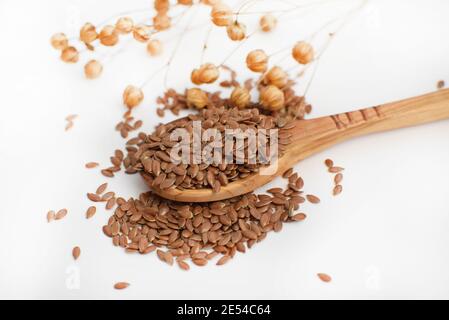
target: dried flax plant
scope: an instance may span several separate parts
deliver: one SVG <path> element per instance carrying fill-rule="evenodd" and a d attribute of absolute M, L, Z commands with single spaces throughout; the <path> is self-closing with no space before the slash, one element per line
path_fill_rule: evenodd
<path fill-rule="evenodd" d="M 180 0 L 176 1 L 154 0 L 153 7 L 133 10 L 115 15 L 98 24 L 86 23 L 80 27 L 79 37 L 69 37 L 62 33 L 55 34 L 51 39 L 52 46 L 59 51 L 61 60 L 67 63 L 77 63 L 83 57 L 85 78 L 93 80 L 101 76 L 107 60 L 121 52 L 133 41 L 144 44 L 149 57 L 162 55 L 167 41 L 175 42 L 166 62 L 138 85 L 127 85 L 122 94 L 123 103 L 126 107 L 123 120 L 115 128 L 127 140 L 125 151 L 116 150 L 111 158 L 111 166 L 100 170 L 103 175 L 111 178 L 123 168 L 128 173 L 141 173 L 148 183 L 166 188 L 179 187 L 185 188 L 208 187 L 216 190 L 239 177 L 244 177 L 256 169 L 252 167 L 220 167 L 173 165 L 167 157 L 165 135 L 176 126 L 159 125 L 152 134 L 140 133 L 129 140 L 129 134 L 142 128 L 142 121 L 134 119 L 131 112 L 144 101 L 145 91 L 152 80 L 163 73 L 165 92 L 156 102 L 163 107 L 157 108 L 157 114 L 162 117 L 167 109 L 177 115 L 182 110 L 193 112 L 189 119 L 201 118 L 209 126 L 218 126 L 215 115 L 221 115 L 233 120 L 235 125 L 248 119 L 263 127 L 278 127 L 285 131 L 282 139 L 288 145 L 291 120 L 302 118 L 312 110 L 305 100 L 305 96 L 313 80 L 320 60 L 336 35 L 367 1 L 357 1 L 355 6 L 323 23 L 315 32 L 304 38 L 292 39 L 291 44 L 282 49 L 270 50 L 256 47 L 244 54 L 246 67 L 257 76 L 240 84 L 236 72 L 226 64 L 246 45 L 250 44 L 255 35 L 274 32 L 283 22 L 306 15 L 310 9 L 318 9 L 341 0 L 294 1 L 284 0 L 275 3 L 283 8 L 265 11 L 256 9 L 258 5 L 270 1 L 256 0 L 240 1 L 238 6 L 232 7 L 220 0 Z M 286 188 L 273 188 L 268 191 L 269 195 L 252 193 L 223 201 L 198 204 L 182 203 L 165 200 L 150 192 L 144 192 L 136 198 L 125 199 L 107 190 L 108 184 L 101 184 L 94 193 L 87 193 L 87 198 L 96 204 L 104 203 L 107 210 L 115 210 L 102 231 L 111 238 L 114 246 L 121 247 L 129 253 L 149 254 L 155 252 L 159 259 L 169 265 L 177 264 L 181 270 L 190 270 L 190 262 L 198 266 L 204 266 L 217 257 L 217 265 L 227 264 L 238 252 L 242 253 L 264 239 L 270 231 L 279 232 L 285 223 L 304 221 L 308 215 L 298 211 L 303 203 L 319 204 L 320 198 L 312 194 L 304 194 L 304 179 L 291 168 L 282 176 L 288 183 Z M 183 44 L 184 37 L 197 27 L 206 30 L 201 46 L 200 64 L 192 68 L 190 76 L 191 83 L 183 94 L 167 87 L 171 66 Z M 222 29 L 236 46 L 218 62 L 206 61 L 206 52 L 214 29 Z M 229 98 L 220 97 L 220 92 L 209 92 L 200 87 L 218 83 L 220 87 L 230 89 Z M 116 46 L 128 37 L 119 50 L 95 59 L 90 57 L 98 50 Z M 342 179 L 341 169 L 327 163 L 330 172 L 335 173 L 336 195 Z M 245 19 L 253 16 L 259 17 L 258 28 L 249 32 Z M 309 79 L 298 84 L 305 87 L 301 96 L 295 93 L 296 80 L 309 74 Z M 60 219 L 67 214 L 67 210 L 56 214 L 52 210 L 47 217 L 48 221 Z M 198 17 L 201 7 L 207 7 L 211 15 L 204 22 Z M 163 36 L 171 29 L 181 29 L 173 38 L 164 42 Z M 93 218 L 97 211 L 96 206 L 90 206 L 84 215 L 88 219 Z M 130 284 L 120 281 L 113 286 L 118 290 L 126 289 Z M 316 47 L 315 40 L 323 33 L 326 39 L 323 45 Z M 90 169 L 98 167 L 99 163 L 91 162 L 84 165 Z M 139 23 L 136 15 L 150 14 Z M 258 101 L 251 101 L 254 90 L 258 92 Z M 330 277 L 320 274 L 320 279 L 330 282 Z M 76 260 L 79 256 L 79 248 L 72 253 Z"/>

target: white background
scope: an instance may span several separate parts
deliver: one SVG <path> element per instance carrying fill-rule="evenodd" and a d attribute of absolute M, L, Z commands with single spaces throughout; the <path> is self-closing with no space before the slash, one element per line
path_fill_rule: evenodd
<path fill-rule="evenodd" d="M 93 219 L 86 221 L 83 214 L 90 204 L 84 195 L 106 180 L 98 172 L 84 169 L 86 161 L 99 161 L 105 166 L 114 149 L 123 147 L 123 141 L 113 129 L 122 116 L 121 93 L 128 84 L 140 84 L 166 61 L 182 28 L 173 32 L 164 56 L 156 59 L 147 58 L 144 45 L 131 41 L 122 53 L 107 59 L 103 76 L 95 82 L 83 79 L 82 68 L 85 55 L 77 65 L 64 65 L 49 44 L 50 35 L 61 30 L 74 37 L 84 21 L 100 22 L 116 13 L 150 6 L 147 0 L 120 1 L 30 0 L 0 0 L 0 144 L 0 298 L 83 298 L 214 299 L 235 298 L 261 299 L 364 298 L 449 298 L 449 187 L 449 121 L 356 139 L 309 158 L 296 166 L 306 181 L 306 190 L 323 198 L 320 205 L 303 207 L 309 218 L 302 223 L 287 226 L 280 234 L 270 234 L 266 241 L 222 267 L 193 268 L 187 273 L 159 262 L 155 256 L 128 255 L 113 246 L 100 229 L 110 215 L 101 208 Z M 380 0 L 370 2 L 338 35 L 324 56 L 308 96 L 314 107 L 313 117 L 365 107 L 434 91 L 438 80 L 449 82 L 449 2 L 442 0 Z M 257 34 L 228 61 L 245 79 L 251 74 L 244 69 L 244 56 L 250 49 L 262 48 L 269 52 L 291 45 L 313 31 L 313 23 L 324 22 L 317 16 L 326 10 L 324 4 L 318 12 L 311 12 L 306 18 L 286 19 L 272 35 Z M 204 27 L 194 29 L 183 41 L 169 75 L 169 85 L 181 89 L 188 85 L 188 71 L 199 64 L 201 47 L 207 28 L 207 9 L 202 9 L 193 23 Z M 145 88 L 146 100 L 136 111 L 148 132 L 160 121 L 155 115 L 155 97 L 163 91 L 162 81 L 156 80 Z M 205 59 L 219 64 L 235 45 L 224 38 L 224 30 L 215 30 Z M 126 197 L 138 195 L 145 188 L 139 177 L 120 175 L 109 182 L 111 189 Z M 345 168 L 344 193 L 336 198 L 331 197 L 332 179 L 322 163 L 328 156 Z M 70 211 L 65 220 L 46 224 L 46 211 L 65 207 Z M 72 131 L 64 132 L 65 117 L 70 114 L 80 114 Z M 129 281 L 132 287 L 118 293 L 111 288 L 116 281 Z M 82 256 L 75 264 L 70 251 L 76 244 L 82 248 Z M 316 278 L 318 272 L 328 273 L 335 279 L 328 285 Z M 265 1 L 260 5 L 276 10 L 283 5 L 277 1 Z M 241 17 L 252 31 L 257 16 Z M 334 5 L 350 7 L 358 1 L 343 0 Z M 280 64 L 286 68 L 294 68 L 294 61 L 287 59 Z M 80 288 L 73 288 L 69 283 L 78 276 Z M 145 13 L 134 17 L 146 18 Z"/>

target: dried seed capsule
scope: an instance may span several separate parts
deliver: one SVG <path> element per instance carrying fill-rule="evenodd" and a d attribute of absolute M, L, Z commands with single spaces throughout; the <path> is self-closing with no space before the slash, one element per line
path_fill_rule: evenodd
<path fill-rule="evenodd" d="M 236 21 L 228 26 L 227 27 L 227 33 L 229 38 L 234 41 L 240 41 L 244 39 L 245 39 L 246 31 L 246 26 L 242 23 Z"/>
<path fill-rule="evenodd" d="M 79 54 L 76 48 L 69 46 L 71 47 L 67 47 L 61 51 L 61 60 L 62 60 L 67 63 L 74 63 L 78 62 L 79 58 Z"/>
<path fill-rule="evenodd" d="M 171 25 L 171 21 L 170 17 L 165 14 L 159 14 L 154 17 L 153 18 L 153 25 L 156 30 L 160 31 L 164 30 L 169 29 Z"/>
<path fill-rule="evenodd" d="M 311 62 L 314 58 L 314 52 L 313 48 L 309 43 L 302 41 L 296 44 L 293 49 L 292 52 L 293 57 L 298 63 L 303 64 L 307 64 Z"/>
<path fill-rule="evenodd" d="M 108 25 L 104 27 L 103 28 L 98 36 L 99 40 L 100 38 L 100 43 L 104 45 L 105 46 L 113 46 L 118 43 L 119 40 L 118 33 L 115 29 L 115 27 L 110 25 Z"/>
<path fill-rule="evenodd" d="M 250 101 L 251 97 L 249 91 L 246 89 L 241 87 L 237 87 L 232 91 L 231 96 L 231 100 L 234 105 L 241 109 L 245 108 L 246 107 L 250 104 Z"/>
<path fill-rule="evenodd" d="M 246 59 L 246 63 L 248 67 L 251 71 L 258 72 L 262 73 L 263 71 L 264 73 L 267 68 L 268 61 L 268 57 L 266 54 L 263 50 L 254 50 L 249 53 Z"/>
<path fill-rule="evenodd" d="M 89 44 L 97 39 L 98 35 L 96 31 L 96 29 L 94 25 L 90 23 L 87 23 L 81 28 L 80 33 L 80 40 L 85 43 Z"/>
<path fill-rule="evenodd" d="M 152 56 L 156 56 L 162 53 L 162 45 L 161 41 L 157 40 L 152 40 L 148 42 L 147 46 L 147 50 L 148 54 Z"/>
<path fill-rule="evenodd" d="M 150 29 L 147 25 L 141 24 L 139 24 L 133 28 L 133 35 L 134 39 L 140 42 L 147 42 L 150 38 Z"/>
<path fill-rule="evenodd" d="M 222 3 L 218 3 L 213 6 L 211 13 L 212 22 L 217 26 L 228 26 L 232 24 L 233 20 L 232 15 L 232 11 L 230 7 Z"/>
<path fill-rule="evenodd" d="M 217 67 L 214 65 L 210 63 L 206 63 L 201 66 L 198 72 L 198 79 L 200 83 L 205 83 L 209 84 L 214 82 L 218 79 L 219 75 L 219 71 Z"/>
<path fill-rule="evenodd" d="M 203 91 L 197 88 L 187 89 L 187 103 L 190 107 L 194 107 L 198 109 L 201 109 L 207 106 L 209 100 L 207 94 Z"/>
<path fill-rule="evenodd" d="M 279 110 L 284 107 L 285 101 L 284 93 L 278 88 L 276 86 L 270 85 L 269 86 L 262 88 L 260 94 L 260 102 L 264 108 L 268 110 L 273 111 Z"/>
<path fill-rule="evenodd" d="M 116 23 L 115 28 L 117 31 L 118 32 L 122 34 L 127 34 L 133 31 L 134 22 L 133 21 L 130 17 L 120 17 Z"/>
<path fill-rule="evenodd" d="M 194 69 L 191 74 L 191 79 L 192 83 L 196 84 L 197 85 L 201 85 L 202 83 L 201 84 L 199 76 L 200 72 L 198 69 Z"/>
<path fill-rule="evenodd" d="M 130 85 L 125 90 L 123 94 L 123 101 L 125 105 L 129 108 L 133 108 L 141 103 L 144 97 L 144 95 L 141 89 Z"/>
<path fill-rule="evenodd" d="M 272 68 L 271 68 L 264 77 L 264 81 L 266 84 L 270 84 L 275 86 L 281 89 L 287 85 L 288 81 L 288 77 L 287 73 L 281 68 L 276 66 Z"/>
<path fill-rule="evenodd" d="M 273 15 L 269 14 L 262 16 L 259 23 L 262 30 L 262 31 L 266 32 L 270 32 L 271 31 L 276 27 L 277 23 L 277 19 Z"/>
<path fill-rule="evenodd" d="M 63 33 L 56 33 L 58 34 L 54 34 L 51 38 L 51 44 L 53 47 L 54 48 L 58 50 L 62 50 L 66 48 L 68 45 L 68 40 L 65 34 Z"/>
<path fill-rule="evenodd" d="M 99 77 L 101 75 L 103 68 L 102 64 L 99 61 L 95 60 L 91 60 L 85 65 L 84 70 L 86 78 L 90 79 L 94 79 Z"/>
<path fill-rule="evenodd" d="M 170 7 L 170 4 L 168 0 L 155 0 L 154 3 L 154 9 L 159 13 L 167 13 Z"/>

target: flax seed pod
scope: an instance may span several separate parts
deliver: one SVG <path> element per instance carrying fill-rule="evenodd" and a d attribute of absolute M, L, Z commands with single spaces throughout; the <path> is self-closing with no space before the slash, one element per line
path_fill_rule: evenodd
<path fill-rule="evenodd" d="M 54 34 L 51 38 L 51 43 L 52 47 L 58 50 L 62 50 L 68 47 L 68 40 L 65 34 L 63 33 L 56 33 L 58 34 Z"/>
<path fill-rule="evenodd" d="M 123 94 L 123 101 L 126 106 L 131 109 L 135 107 L 141 103 L 144 97 L 144 95 L 141 89 L 137 87 L 129 85 L 125 90 Z"/>
<path fill-rule="evenodd" d="M 91 60 L 85 65 L 84 69 L 85 75 L 87 79 L 95 79 L 99 77 L 101 75 L 103 68 L 102 64 L 99 61 L 95 60 Z"/>
<path fill-rule="evenodd" d="M 269 14 L 262 16 L 259 22 L 259 24 L 263 32 L 269 32 L 273 30 L 276 26 L 277 25 L 277 21 L 276 17 L 270 14 Z"/>
<path fill-rule="evenodd" d="M 161 54 L 162 52 L 162 45 L 161 41 L 154 39 L 155 40 L 150 40 L 147 45 L 147 51 L 150 56 L 156 56 Z"/>
<path fill-rule="evenodd" d="M 200 85 L 202 84 L 199 77 L 199 73 L 200 73 L 198 69 L 194 69 L 191 74 L 191 79 L 192 83 L 197 84 L 195 85 Z"/>
<path fill-rule="evenodd" d="M 260 92 L 260 102 L 263 107 L 268 110 L 272 111 L 276 111 L 281 109 L 284 107 L 285 101 L 284 93 L 278 88 L 276 86 L 270 85 L 269 86 L 262 88 Z"/>
<path fill-rule="evenodd" d="M 115 27 L 117 31 L 118 32 L 122 34 L 128 34 L 133 31 L 134 24 L 133 20 L 129 17 L 120 17 L 116 23 Z"/>
<path fill-rule="evenodd" d="M 118 32 L 116 31 L 114 26 L 108 25 L 104 27 L 103 28 L 99 34 L 98 37 L 99 38 L 101 43 L 105 46 L 113 46 L 118 43 L 119 39 Z"/>
<path fill-rule="evenodd" d="M 267 68 L 268 61 L 268 57 L 266 54 L 263 50 L 255 50 L 250 52 L 247 56 L 246 61 L 248 67 L 251 71 L 256 72 L 262 73 L 263 71 L 264 73 Z"/>
<path fill-rule="evenodd" d="M 90 23 L 87 23 L 81 28 L 80 33 L 80 40 L 85 43 L 89 44 L 96 40 L 98 36 L 96 29 L 94 25 Z"/>
<path fill-rule="evenodd" d="M 232 10 L 228 6 L 222 3 L 217 3 L 219 4 L 214 5 L 212 9 L 211 14 L 212 22 L 217 26 L 228 26 L 232 24 L 233 20 L 232 15 L 233 17 Z"/>
<path fill-rule="evenodd" d="M 134 39 L 138 41 L 143 43 L 148 41 L 150 38 L 149 26 L 143 24 L 139 24 L 133 28 L 133 35 Z"/>
<path fill-rule="evenodd" d="M 244 39 L 245 39 L 246 33 L 246 26 L 243 24 L 236 21 L 228 26 L 227 27 L 227 33 L 229 38 L 234 41 L 240 41 Z"/>
<path fill-rule="evenodd" d="M 198 109 L 202 109 L 207 106 L 209 100 L 207 95 L 205 92 L 198 88 L 187 89 L 187 95 L 186 93 L 187 99 L 187 103 L 189 107 L 194 107 Z"/>
<path fill-rule="evenodd" d="M 304 65 L 310 63 L 314 58 L 314 52 L 313 48 L 309 43 L 302 41 L 297 43 L 294 47 L 292 51 L 293 58 L 299 63 Z"/>
<path fill-rule="evenodd" d="M 158 13 L 163 14 L 167 13 L 169 11 L 170 7 L 170 5 L 169 0 L 155 0 L 154 3 L 154 8 Z"/>
<path fill-rule="evenodd" d="M 153 24 L 155 29 L 159 31 L 162 31 L 170 28 L 171 24 L 171 21 L 169 16 L 165 14 L 159 14 L 154 17 L 153 18 Z"/>
<path fill-rule="evenodd" d="M 217 67 L 213 64 L 209 63 L 206 63 L 200 67 L 198 75 L 198 79 L 200 83 L 204 83 L 209 84 L 214 82 L 218 79 L 219 75 L 219 71 Z"/>
<path fill-rule="evenodd" d="M 251 96 L 248 90 L 239 86 L 239 87 L 234 88 L 234 89 L 231 94 L 231 99 L 232 103 L 240 109 L 247 107 L 250 103 Z"/>
<path fill-rule="evenodd" d="M 61 60 L 67 63 L 74 63 L 78 62 L 79 58 L 79 54 L 76 48 L 71 46 L 70 47 L 66 47 L 66 48 L 62 50 L 61 55 Z"/>
<path fill-rule="evenodd" d="M 281 89 L 287 85 L 288 81 L 288 77 L 287 73 L 281 68 L 276 66 L 272 68 L 265 74 L 264 79 L 264 83 L 266 84 L 273 85 Z"/>

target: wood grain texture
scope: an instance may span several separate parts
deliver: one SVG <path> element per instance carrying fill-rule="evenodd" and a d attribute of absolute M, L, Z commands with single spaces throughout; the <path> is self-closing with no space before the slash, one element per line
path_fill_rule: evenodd
<path fill-rule="evenodd" d="M 189 190 L 180 190 L 176 189 L 164 190 L 152 188 L 155 193 L 167 199 L 184 202 L 200 202 L 217 201 L 248 193 L 268 183 L 294 165 L 305 158 L 322 151 L 336 144 L 359 136 L 423 124 L 449 118 L 449 88 L 432 93 L 400 101 L 340 114 L 308 120 L 298 120 L 293 128 L 289 130 L 292 134 L 292 142 L 285 153 L 278 161 L 276 173 L 269 175 L 254 174 L 223 187 L 218 194 L 209 189 Z"/>

